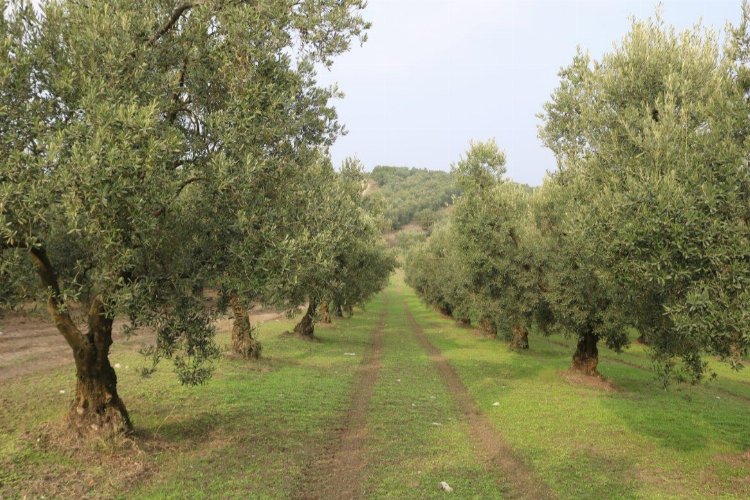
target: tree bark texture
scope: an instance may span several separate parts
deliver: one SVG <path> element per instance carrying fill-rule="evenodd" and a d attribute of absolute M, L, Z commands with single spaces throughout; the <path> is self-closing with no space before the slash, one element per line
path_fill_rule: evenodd
<path fill-rule="evenodd" d="M 325 324 L 331 324 L 332 322 L 331 315 L 329 309 L 328 303 L 324 302 L 321 303 L 318 311 L 319 321 Z"/>
<path fill-rule="evenodd" d="M 71 428 L 81 433 L 129 433 L 133 428 L 126 408 L 117 391 L 117 378 L 114 370 L 109 361 L 109 350 L 112 343 L 112 318 L 109 317 L 101 297 L 95 296 L 91 301 L 87 321 L 88 330 L 85 334 L 77 327 L 62 299 L 57 277 L 53 267 L 43 248 L 34 247 L 29 250 L 43 285 L 47 287 L 49 293 L 47 308 L 58 330 L 72 349 L 76 367 L 76 394 L 69 413 L 69 421 Z"/>
<path fill-rule="evenodd" d="M 261 355 L 261 344 L 253 336 L 253 331 L 247 311 L 244 305 L 235 294 L 230 299 L 230 304 L 234 317 L 232 331 L 232 348 L 234 352 L 246 359 L 259 359 Z"/>
<path fill-rule="evenodd" d="M 306 338 L 313 338 L 314 332 L 314 322 L 317 305 L 315 301 L 311 300 L 305 314 L 300 321 L 294 328 L 293 333 Z"/>
<path fill-rule="evenodd" d="M 578 341 L 577 346 L 572 362 L 572 368 L 586 375 L 593 376 L 599 375 L 597 370 L 598 362 L 598 350 L 597 345 L 599 337 L 590 332 L 586 332 Z"/>

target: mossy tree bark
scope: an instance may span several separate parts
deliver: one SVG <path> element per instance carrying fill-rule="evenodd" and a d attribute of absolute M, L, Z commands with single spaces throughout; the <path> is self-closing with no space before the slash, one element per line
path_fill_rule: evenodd
<path fill-rule="evenodd" d="M 598 363 L 598 351 L 597 344 L 599 339 L 597 335 L 593 334 L 591 331 L 587 331 L 579 338 L 574 356 L 572 362 L 572 369 L 589 376 L 599 376 L 597 369 Z"/>
<path fill-rule="evenodd" d="M 261 344 L 253 336 L 253 329 L 246 308 L 237 295 L 233 294 L 230 298 L 230 303 L 234 317 L 233 321 L 232 336 L 232 348 L 234 352 L 246 359 L 259 359 L 261 355 Z"/>
<path fill-rule="evenodd" d="M 300 321 L 294 328 L 293 333 L 306 338 L 313 338 L 314 334 L 314 323 L 317 306 L 317 303 L 311 299 L 305 314 Z"/>

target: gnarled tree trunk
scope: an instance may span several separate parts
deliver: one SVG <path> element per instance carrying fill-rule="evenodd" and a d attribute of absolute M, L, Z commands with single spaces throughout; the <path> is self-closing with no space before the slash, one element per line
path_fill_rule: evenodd
<path fill-rule="evenodd" d="M 306 338 L 313 338 L 314 332 L 314 322 L 317 305 L 314 300 L 310 300 L 309 305 L 305 314 L 300 321 L 294 328 L 293 333 Z"/>
<path fill-rule="evenodd" d="M 318 312 L 320 322 L 326 324 L 331 324 L 332 321 L 329 309 L 328 303 L 324 302 L 320 304 Z"/>
<path fill-rule="evenodd" d="M 528 334 L 528 330 L 525 326 L 521 325 L 514 325 L 512 328 L 512 336 L 510 344 L 511 348 L 516 349 L 524 350 L 529 349 Z"/>
<path fill-rule="evenodd" d="M 597 346 L 598 340 L 598 336 L 589 331 L 579 338 L 576 351 L 573 357 L 572 364 L 573 369 L 586 375 L 593 376 L 599 375 L 597 370 L 598 362 L 598 350 Z"/>
<path fill-rule="evenodd" d="M 70 423 L 80 432 L 128 433 L 132 428 L 127 409 L 117 393 L 117 376 L 108 359 L 109 349 L 112 343 L 112 319 L 106 317 L 103 308 L 96 299 L 89 316 L 89 332 L 85 335 L 81 335 L 79 344 L 74 349 L 77 381 L 75 398 L 70 414 Z"/>
<path fill-rule="evenodd" d="M 261 345 L 253 336 L 253 331 L 246 308 L 235 294 L 230 297 L 230 303 L 234 317 L 233 321 L 232 336 L 232 348 L 234 352 L 246 359 L 256 359 L 260 358 L 261 352 Z"/>
<path fill-rule="evenodd" d="M 112 433 L 131 432 L 132 426 L 126 407 L 117 393 L 117 378 L 115 372 L 108 359 L 110 347 L 112 343 L 112 319 L 108 315 L 101 297 L 93 297 L 88 316 L 88 332 L 84 335 L 76 326 L 62 300 L 57 277 L 53 267 L 43 248 L 35 247 L 29 250 L 41 280 L 49 292 L 47 305 L 48 311 L 59 331 L 73 351 L 76 368 L 76 395 L 69 413 L 69 422 L 72 428 L 81 433 L 102 432 Z"/>

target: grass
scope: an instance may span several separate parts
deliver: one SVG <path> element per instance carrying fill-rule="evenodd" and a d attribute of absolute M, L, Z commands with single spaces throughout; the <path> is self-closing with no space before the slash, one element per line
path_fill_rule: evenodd
<path fill-rule="evenodd" d="M 404 298 L 408 292 L 400 280 L 388 292 L 383 364 L 371 405 L 372 411 L 370 422 L 372 430 L 368 444 L 371 467 L 368 471 L 367 491 L 377 498 L 422 498 L 441 497 L 445 494 L 436 486 L 444 480 L 465 498 L 497 498 L 500 494 L 496 481 L 497 472 L 486 470 L 474 457 L 464 423 L 460 419 L 458 409 L 427 355 L 417 342 L 409 327 L 405 314 Z"/>
<path fill-rule="evenodd" d="M 618 388 L 614 391 L 569 383 L 562 375 L 569 367 L 574 347 L 571 340 L 531 336 L 531 350 L 521 353 L 510 350 L 504 343 L 478 336 L 471 330 L 457 325 L 447 318 L 439 317 L 415 297 L 409 297 L 409 304 L 428 336 L 454 366 L 472 395 L 515 449 L 562 498 L 704 498 L 708 497 L 745 498 L 750 497 L 750 461 L 740 457 L 750 446 L 750 401 L 725 393 L 729 389 L 745 395 L 750 378 L 747 372 L 722 373 L 717 381 L 707 385 L 674 387 L 667 391 L 661 388 L 650 371 L 615 362 L 617 354 L 603 350 L 599 371 Z M 621 357 L 627 362 L 649 368 L 650 362 L 643 347 L 637 346 Z"/>
<path fill-rule="evenodd" d="M 424 305 L 396 274 L 389 288 L 351 319 L 318 328 L 319 343 L 281 335 L 294 320 L 264 322 L 258 330 L 265 358 L 258 363 L 222 358 L 212 381 L 200 388 L 181 388 L 166 363 L 151 379 L 141 379 L 136 371 L 142 362 L 133 343 L 114 345 L 112 363 L 119 363 L 119 387 L 138 432 L 132 441 L 99 441 L 71 448 L 55 439 L 55 427 L 68 409 L 74 382 L 72 367 L 50 370 L 5 382 L 0 387 L 0 498 L 47 497 L 197 498 L 216 497 L 283 498 L 305 491 L 305 468 L 334 440 L 348 410 L 357 367 L 382 312 L 386 313 L 381 367 L 369 406 L 368 432 L 362 444 L 366 461 L 364 492 L 371 498 L 431 498 L 445 495 L 436 487 L 441 480 L 450 483 L 459 498 L 502 498 L 507 491 L 502 470 L 489 470 L 477 460 L 460 412 L 432 362 L 414 338 L 404 313 L 407 305 L 431 341 L 452 364 L 482 411 L 517 453 L 560 498 L 750 498 L 750 461 L 741 457 L 750 447 L 750 372 L 732 372 L 717 363 L 718 380 L 709 384 L 662 389 L 652 375 L 646 349 L 636 345 L 621 356 L 602 348 L 600 370 L 617 388 L 613 391 L 568 381 L 564 376 L 574 347 L 569 339 L 531 336 L 531 350 L 520 353 L 443 317 Z M 228 333 L 220 333 L 219 343 L 228 343 Z"/>

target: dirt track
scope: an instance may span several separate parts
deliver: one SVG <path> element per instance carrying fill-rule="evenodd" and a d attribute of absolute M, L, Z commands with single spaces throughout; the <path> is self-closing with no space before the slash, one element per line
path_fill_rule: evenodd
<path fill-rule="evenodd" d="M 362 490 L 366 461 L 364 456 L 368 414 L 371 400 L 380 369 L 383 349 L 383 332 L 385 324 L 385 312 L 381 312 L 378 324 L 371 334 L 372 342 L 365 353 L 362 361 L 358 368 L 351 401 L 347 415 L 334 441 L 319 454 L 305 471 L 303 479 L 294 498 L 307 499 L 322 499 L 327 498 L 346 499 L 363 498 L 364 494 Z"/>
<path fill-rule="evenodd" d="M 548 499 L 555 498 L 554 494 L 527 464 L 517 457 L 510 446 L 481 411 L 454 369 L 438 348 L 433 345 L 417 322 L 406 304 L 406 315 L 414 335 L 419 343 L 429 356 L 459 408 L 466 422 L 478 458 L 492 468 L 501 469 L 503 478 L 512 489 L 507 495 L 511 498 Z"/>

